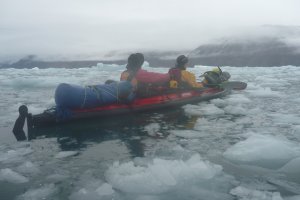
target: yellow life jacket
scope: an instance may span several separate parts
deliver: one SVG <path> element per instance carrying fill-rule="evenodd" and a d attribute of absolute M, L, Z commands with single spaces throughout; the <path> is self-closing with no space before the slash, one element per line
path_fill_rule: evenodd
<path fill-rule="evenodd" d="M 202 83 L 198 83 L 196 80 L 196 78 L 194 74 L 185 70 L 182 70 L 181 73 L 181 78 L 182 82 L 184 82 L 188 83 L 188 85 L 195 88 L 199 88 L 203 87 L 203 84 Z"/>
<path fill-rule="evenodd" d="M 127 70 L 123 72 L 122 73 L 120 79 L 122 81 L 130 81 L 135 91 L 137 88 L 138 82 L 136 78 L 134 77 L 133 73 Z"/>

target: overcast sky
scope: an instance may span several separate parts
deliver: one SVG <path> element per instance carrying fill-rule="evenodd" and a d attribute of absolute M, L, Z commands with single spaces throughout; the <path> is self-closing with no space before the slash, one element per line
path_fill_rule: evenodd
<path fill-rule="evenodd" d="M 34 54 L 44 57 L 72 57 L 83 58 L 99 56 L 111 51 L 117 50 L 133 52 L 139 50 L 183 50 L 195 48 L 201 44 L 212 41 L 217 38 L 227 37 L 239 33 L 245 34 L 249 30 L 266 24 L 273 25 L 300 26 L 300 1 L 296 0 L 185 0 L 181 1 L 175 0 L 0 0 L 0 61 L 13 57 Z"/>

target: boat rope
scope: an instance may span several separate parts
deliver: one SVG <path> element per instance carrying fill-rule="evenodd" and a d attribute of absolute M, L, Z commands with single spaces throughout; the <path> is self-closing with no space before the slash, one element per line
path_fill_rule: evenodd
<path fill-rule="evenodd" d="M 113 91 L 109 91 L 109 89 L 105 89 L 107 90 L 103 89 L 101 91 L 106 93 L 110 95 L 116 99 L 118 101 L 119 100 L 118 95 L 119 97 L 118 92 L 118 84 L 117 87 L 117 96 L 113 94 Z"/>
<path fill-rule="evenodd" d="M 102 88 L 98 88 L 95 86 L 94 85 L 90 86 L 85 86 L 85 89 L 83 102 L 81 106 L 81 108 L 84 108 L 85 105 L 87 100 L 87 89 L 89 88 L 97 95 L 97 99 L 103 101 L 103 95 L 100 93 L 105 93 L 111 96 L 116 99 L 116 100 L 119 104 L 120 100 L 119 95 L 120 94 L 119 87 L 119 83 L 117 83 L 116 88 L 116 96 L 113 91 L 114 90 L 110 90 L 109 88 L 104 89 Z"/>
<path fill-rule="evenodd" d="M 117 83 L 116 88 L 117 86 L 116 91 L 117 94 L 116 95 L 112 94 L 114 93 L 113 88 L 111 91 L 109 88 L 103 89 L 105 88 L 98 88 L 94 86 L 94 88 L 98 95 L 97 94 L 99 100 L 102 95 L 99 95 L 104 92 L 115 98 L 118 102 L 119 100 L 119 83 Z"/>
<path fill-rule="evenodd" d="M 116 86 L 117 88 L 116 87 L 117 93 L 117 102 L 119 103 L 120 102 L 119 97 L 119 84 L 118 82 Z"/>
<path fill-rule="evenodd" d="M 81 108 L 84 108 L 84 106 L 86 102 L 87 91 L 87 87 L 88 87 L 90 86 L 85 86 L 85 91 L 83 103 L 82 102 Z"/>
<path fill-rule="evenodd" d="M 102 91 L 100 90 L 95 86 L 88 86 L 96 93 L 97 97 L 98 100 L 102 100 L 103 102 L 103 98 L 100 97 L 102 97 L 102 93 L 101 95 Z"/>

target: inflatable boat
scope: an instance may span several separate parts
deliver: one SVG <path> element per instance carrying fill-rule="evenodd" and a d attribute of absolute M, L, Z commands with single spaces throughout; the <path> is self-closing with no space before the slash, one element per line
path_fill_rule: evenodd
<path fill-rule="evenodd" d="M 27 117 L 27 125 L 28 129 L 48 125 L 59 124 L 83 119 L 107 117 L 112 116 L 120 116 L 128 114 L 137 113 L 148 111 L 154 111 L 160 109 L 182 106 L 182 105 L 195 103 L 221 97 L 228 95 L 233 90 L 242 90 L 246 88 L 247 84 L 243 82 L 229 81 L 216 86 L 197 89 L 193 88 L 189 89 L 171 89 L 158 94 L 145 97 L 137 97 L 133 99 L 128 98 L 120 100 L 120 99 L 116 97 L 120 88 L 124 88 L 123 93 L 128 90 L 127 84 L 109 85 L 98 89 L 92 88 L 84 89 L 80 87 L 69 85 L 63 85 L 57 88 L 55 97 L 57 106 L 46 110 L 42 113 L 33 115 L 28 113 L 28 109 L 25 105 L 19 106 L 19 117 L 16 121 L 13 132 L 17 133 L 22 130 Z M 101 88 L 103 98 L 99 98 L 98 93 Z M 109 92 L 103 92 L 104 91 L 111 91 Z M 112 98 L 113 95 L 116 98 Z"/>

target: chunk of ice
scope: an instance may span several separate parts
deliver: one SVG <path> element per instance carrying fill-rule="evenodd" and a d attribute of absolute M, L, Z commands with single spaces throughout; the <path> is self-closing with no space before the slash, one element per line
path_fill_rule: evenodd
<path fill-rule="evenodd" d="M 106 177 L 108 181 L 113 187 L 125 192 L 133 193 L 146 194 L 159 194 L 167 191 L 175 187 L 175 186 L 183 184 L 187 181 L 199 180 L 200 179 L 204 180 L 208 180 L 212 178 L 222 171 L 222 167 L 218 165 L 212 164 L 207 161 L 202 160 L 199 154 L 196 154 L 186 161 L 180 160 L 166 160 L 158 158 L 155 158 L 152 163 L 147 164 L 147 166 L 136 166 L 133 162 L 129 162 L 121 164 L 119 162 L 115 162 L 106 172 Z"/>
<path fill-rule="evenodd" d="M 267 165 L 271 166 L 276 163 L 278 165 L 282 165 L 294 158 L 300 155 L 299 147 L 295 144 L 285 139 L 269 135 L 252 134 L 248 139 L 239 142 L 227 149 L 223 154 L 226 158 L 236 162 L 242 162 L 250 164 L 255 164 L 262 163 L 263 165 Z"/>
<path fill-rule="evenodd" d="M 245 91 L 248 93 L 252 96 L 259 97 L 281 97 L 283 96 L 280 92 L 276 91 L 274 91 L 268 87 L 262 88 L 263 87 L 260 87 L 256 88 L 256 90 L 249 90 Z"/>
<path fill-rule="evenodd" d="M 109 196 L 110 198 L 108 199 L 114 199 L 110 197 L 110 196 L 114 194 L 114 190 L 113 190 L 111 185 L 106 183 L 104 183 L 96 189 L 93 187 L 96 185 L 98 185 L 98 182 L 93 183 L 93 182 L 86 185 L 82 188 L 75 192 L 70 195 L 69 199 L 74 200 L 80 200 L 85 199 L 92 200 L 107 199 Z"/>
<path fill-rule="evenodd" d="M 80 153 L 76 151 L 62 151 L 60 152 L 54 157 L 59 159 L 68 157 L 77 155 Z"/>
<path fill-rule="evenodd" d="M 295 195 L 297 196 L 293 196 L 285 197 L 284 200 L 300 200 L 300 195 Z"/>
<path fill-rule="evenodd" d="M 94 191 L 89 190 L 85 188 L 80 189 L 79 191 L 72 193 L 69 197 L 70 200 L 84 200 L 82 199 L 91 200 L 97 200 L 101 199 L 101 198 L 98 193 L 97 193 Z"/>
<path fill-rule="evenodd" d="M 27 178 L 16 172 L 8 168 L 4 168 L 6 169 L 1 169 L 0 172 L 0 181 L 6 181 L 12 183 L 24 183 L 29 181 L 28 178 Z"/>
<path fill-rule="evenodd" d="M 230 106 L 226 106 L 224 109 L 226 113 L 234 115 L 247 115 L 248 111 L 244 108 L 242 106 L 238 105 L 232 106 L 234 105 L 228 105 Z"/>
<path fill-rule="evenodd" d="M 54 182 L 60 182 L 68 178 L 68 176 L 67 175 L 57 174 L 52 174 L 48 176 L 47 175 L 47 179 L 48 179 Z"/>
<path fill-rule="evenodd" d="M 230 195 L 231 194 L 238 197 L 241 200 L 283 200 L 279 192 L 272 192 L 255 190 L 249 189 L 242 186 L 238 186 L 230 191 Z"/>
<path fill-rule="evenodd" d="M 179 137 L 192 139 L 195 138 L 199 138 L 208 136 L 210 134 L 203 133 L 198 131 L 190 130 L 173 130 L 169 132 L 174 135 Z"/>
<path fill-rule="evenodd" d="M 144 127 L 145 131 L 147 131 L 148 135 L 153 136 L 158 135 L 156 134 L 160 135 L 159 131 L 160 129 L 160 125 L 157 123 L 151 123 Z"/>
<path fill-rule="evenodd" d="M 5 152 L 1 153 L 0 154 L 0 162 L 9 163 L 15 162 L 19 162 L 24 160 L 24 156 L 33 152 L 34 151 L 30 148 L 18 148 L 15 150 L 9 150 Z"/>
<path fill-rule="evenodd" d="M 41 187 L 36 189 L 32 189 L 27 191 L 23 194 L 18 197 L 18 200 L 37 200 L 46 199 L 50 199 L 49 197 L 50 197 L 57 193 L 58 190 L 57 189 L 54 184 L 47 184 Z M 54 198 L 50 198 L 52 199 Z"/>
<path fill-rule="evenodd" d="M 21 165 L 18 168 L 17 166 L 17 171 L 25 174 L 36 174 L 40 172 L 37 166 L 32 163 L 33 162 L 27 161 L 25 162 Z"/>
<path fill-rule="evenodd" d="M 244 96 L 246 95 L 238 94 L 233 94 L 225 98 L 225 104 L 234 106 L 237 105 L 249 104 L 252 101 L 246 97 Z"/>
<path fill-rule="evenodd" d="M 219 108 L 213 104 L 203 103 L 202 103 L 198 105 L 190 105 L 190 104 L 183 106 L 184 111 L 189 115 L 196 116 L 213 115 L 221 115 L 225 113 L 224 110 L 223 110 Z"/>
<path fill-rule="evenodd" d="M 281 168 L 278 170 L 286 173 L 295 173 L 300 174 L 300 157 L 299 157 L 297 158 L 296 158 L 292 160 L 285 165 Z"/>
<path fill-rule="evenodd" d="M 96 189 L 96 192 L 101 196 L 112 195 L 114 192 L 114 190 L 113 190 L 111 185 L 106 183 L 104 183 L 104 184 L 100 186 L 100 187 Z"/>

